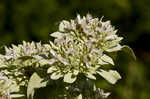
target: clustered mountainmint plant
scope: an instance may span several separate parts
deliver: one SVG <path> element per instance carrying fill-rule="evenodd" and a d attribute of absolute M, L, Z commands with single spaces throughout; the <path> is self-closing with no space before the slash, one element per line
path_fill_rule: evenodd
<path fill-rule="evenodd" d="M 32 42 L 31 43 L 23 41 L 23 44 L 17 45 L 12 45 L 12 47 L 5 47 L 5 54 L 0 54 L 0 99 L 10 99 L 14 98 L 25 99 L 31 99 L 36 98 L 35 94 L 37 89 L 39 89 L 50 86 L 56 86 L 56 89 L 49 88 L 49 92 L 46 99 L 100 99 L 107 98 L 111 93 L 104 93 L 104 91 L 96 86 L 94 81 L 95 81 L 97 77 L 101 77 L 107 80 L 111 84 L 115 84 L 121 77 L 119 73 L 116 70 L 105 68 L 105 65 L 109 65 L 111 66 L 115 65 L 115 64 L 110 54 L 122 50 L 130 54 L 135 58 L 133 51 L 127 46 L 121 46 L 120 43 L 123 38 L 117 35 L 117 30 L 111 25 L 110 21 L 103 22 L 102 19 L 97 18 L 93 18 L 89 13 L 85 16 L 81 18 L 79 14 L 76 19 L 68 21 L 64 20 L 60 23 L 58 31 L 51 34 L 55 39 L 48 44 L 44 44 Z"/>

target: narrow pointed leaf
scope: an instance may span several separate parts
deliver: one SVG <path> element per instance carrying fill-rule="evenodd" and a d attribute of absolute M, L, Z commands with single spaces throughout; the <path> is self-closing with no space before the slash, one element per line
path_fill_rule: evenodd
<path fill-rule="evenodd" d="M 122 49 L 122 47 L 119 43 L 117 46 L 106 50 L 108 52 L 113 52 L 118 51 Z"/>
<path fill-rule="evenodd" d="M 9 96 L 12 98 L 19 98 L 25 96 L 21 94 L 13 94 Z"/>
<path fill-rule="evenodd" d="M 103 61 L 103 60 L 99 58 L 98 61 L 99 66 L 100 65 L 105 65 L 109 63 Z"/>
<path fill-rule="evenodd" d="M 102 60 L 113 65 L 114 65 L 114 63 L 111 57 L 110 57 L 105 54 L 101 57 Z"/>
<path fill-rule="evenodd" d="M 49 35 L 51 35 L 51 36 L 56 38 L 60 38 L 64 36 L 64 34 L 59 32 L 55 32 Z"/>

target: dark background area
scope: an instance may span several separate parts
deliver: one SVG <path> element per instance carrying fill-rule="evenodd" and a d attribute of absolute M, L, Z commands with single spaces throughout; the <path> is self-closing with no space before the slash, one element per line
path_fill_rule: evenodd
<path fill-rule="evenodd" d="M 23 40 L 28 41 L 43 41 L 41 42 L 46 43 L 51 39 L 49 34 L 56 31 L 59 23 L 63 19 L 67 20 L 75 18 L 77 14 L 85 15 L 89 13 L 96 17 L 100 17 L 104 16 L 104 20 L 111 20 L 112 24 L 118 29 L 118 35 L 124 37 L 122 43 L 130 46 L 134 51 L 137 58 L 136 62 L 131 60 L 130 56 L 120 53 L 116 61 L 116 67 L 122 76 L 122 80 L 120 80 L 117 84 L 113 86 L 103 82 L 97 85 L 105 89 L 112 92 L 112 96 L 111 94 L 110 99 L 150 99 L 150 71 L 149 73 L 150 65 L 150 7 L 150 0 L 0 0 L 0 46 L 15 44 L 21 43 Z"/>

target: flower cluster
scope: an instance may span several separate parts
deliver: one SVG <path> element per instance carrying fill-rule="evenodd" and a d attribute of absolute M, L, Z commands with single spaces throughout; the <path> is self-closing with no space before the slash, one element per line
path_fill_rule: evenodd
<path fill-rule="evenodd" d="M 23 42 L 22 46 L 20 43 L 17 47 L 16 45 L 12 45 L 12 48 L 9 48 L 5 47 L 5 52 L 6 50 L 5 57 L 7 60 L 12 59 L 17 59 L 24 56 L 33 56 L 39 54 L 44 54 L 46 51 L 46 47 L 45 49 L 46 45 L 43 46 L 43 44 L 42 46 L 40 41 L 39 43 L 31 42 L 31 43 L 23 41 Z"/>
<path fill-rule="evenodd" d="M 24 95 L 18 94 L 13 94 L 11 93 L 18 92 L 19 91 L 19 87 L 15 82 L 10 79 L 9 80 L 7 76 L 5 76 L 1 71 L 0 73 L 0 97 L 2 97 L 2 99 L 6 99 L 5 98 L 9 99 L 14 98 L 21 97 Z"/>
<path fill-rule="evenodd" d="M 38 89 L 42 87 L 52 86 L 56 86 L 58 87 L 56 95 L 49 97 L 56 99 L 101 99 L 105 98 L 110 95 L 110 93 L 106 93 L 101 89 L 96 87 L 94 80 L 98 77 L 102 77 L 110 83 L 115 84 L 121 77 L 119 73 L 116 70 L 105 68 L 106 65 L 112 66 L 115 65 L 113 58 L 109 55 L 120 50 L 123 50 L 129 54 L 130 54 L 135 58 L 133 51 L 129 47 L 125 46 L 121 46 L 120 43 L 123 38 L 117 36 L 117 30 L 111 25 L 110 21 L 103 22 L 102 19 L 94 18 L 89 14 L 86 16 L 81 17 L 79 14 L 76 19 L 68 21 L 64 20 L 60 23 L 58 31 L 51 34 L 55 39 L 48 44 L 44 44 L 32 42 L 31 43 L 23 41 L 23 44 L 19 44 L 18 46 L 14 45 L 10 47 L 5 47 L 5 53 L 0 55 L 0 98 L 5 99 L 10 99 L 23 96 L 22 94 L 13 94 L 16 93 L 20 93 L 20 92 L 24 93 L 25 98 L 29 99 L 34 97 L 35 89 Z"/>
<path fill-rule="evenodd" d="M 111 83 L 114 84 L 117 80 L 121 78 L 119 74 L 116 71 L 112 70 L 106 71 L 102 69 L 103 65 L 108 64 L 114 65 L 113 59 L 104 52 L 112 52 L 117 51 L 122 49 L 121 45 L 119 44 L 122 39 L 122 37 L 118 37 L 116 34 L 117 30 L 114 29 L 110 23 L 110 21 L 102 22 L 102 19 L 94 18 L 89 14 L 86 15 L 88 16 L 81 18 L 79 14 L 75 20 L 67 21 L 62 21 L 59 26 L 59 31 L 55 32 L 51 34 L 52 37 L 56 37 L 54 43 L 50 42 L 51 47 L 50 52 L 53 62 L 48 70 L 48 73 L 51 73 L 51 79 L 57 80 L 58 79 L 62 77 L 63 77 L 64 82 L 71 83 L 73 83 L 77 78 L 78 73 L 83 74 L 88 78 L 96 80 L 95 74 L 99 74 Z"/>
<path fill-rule="evenodd" d="M 40 43 L 31 42 L 31 43 L 23 41 L 23 44 L 19 44 L 18 46 L 14 45 L 11 46 L 13 47 L 5 47 L 5 53 L 4 55 L 0 54 L 0 71 L 2 71 L 4 75 L 8 75 L 7 76 L 3 76 L 1 72 L 0 83 L 1 83 L 0 87 L 2 87 L 1 90 L 1 94 L 8 96 L 9 92 L 9 90 L 14 90 L 12 89 L 19 91 L 20 87 L 23 86 L 28 86 L 28 84 L 30 77 L 34 71 L 31 69 L 41 66 L 45 64 L 44 62 L 43 64 L 42 57 L 46 57 L 47 54 L 48 56 L 48 51 L 50 47 L 48 44 L 43 44 L 43 45 L 39 42 Z M 13 89 L 16 87 L 18 89 Z"/>

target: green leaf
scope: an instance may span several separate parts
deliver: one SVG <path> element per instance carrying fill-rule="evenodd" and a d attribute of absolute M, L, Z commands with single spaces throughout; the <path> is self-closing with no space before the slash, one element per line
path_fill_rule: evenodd
<path fill-rule="evenodd" d="M 114 65 L 114 63 L 111 57 L 110 57 L 105 54 L 101 57 L 102 60 L 113 65 Z"/>
<path fill-rule="evenodd" d="M 122 48 L 122 52 L 123 51 L 128 54 L 135 60 L 136 60 L 136 57 L 132 49 L 128 46 L 124 45 Z"/>
<path fill-rule="evenodd" d="M 64 34 L 59 32 L 55 32 L 49 35 L 56 38 L 60 38 L 64 36 Z"/>
<path fill-rule="evenodd" d="M 30 79 L 27 87 L 27 97 L 30 99 L 30 98 L 33 99 L 34 94 L 35 90 L 35 89 L 39 88 L 44 87 L 46 86 L 47 82 L 41 82 L 44 80 L 41 78 L 40 77 L 37 73 L 33 73 L 33 74 Z"/>
<path fill-rule="evenodd" d="M 91 79 L 96 80 L 96 78 L 93 74 L 89 73 L 87 73 L 86 76 L 87 77 Z"/>
<path fill-rule="evenodd" d="M 117 80 L 121 79 L 121 78 L 120 74 L 116 71 L 112 70 L 106 71 L 101 69 L 101 70 L 97 72 L 99 75 L 100 75 L 109 82 L 109 83 L 114 84 L 118 81 Z"/>
<path fill-rule="evenodd" d="M 66 74 L 65 73 L 63 81 L 67 83 L 73 83 L 76 79 L 77 78 L 74 74 L 73 76 L 73 73 L 70 73 L 70 72 Z"/>
<path fill-rule="evenodd" d="M 56 80 L 64 76 L 58 71 L 51 74 L 51 79 Z"/>
<path fill-rule="evenodd" d="M 48 68 L 47 73 L 51 73 L 58 70 L 57 69 L 55 66 L 50 66 L 52 67 Z"/>

